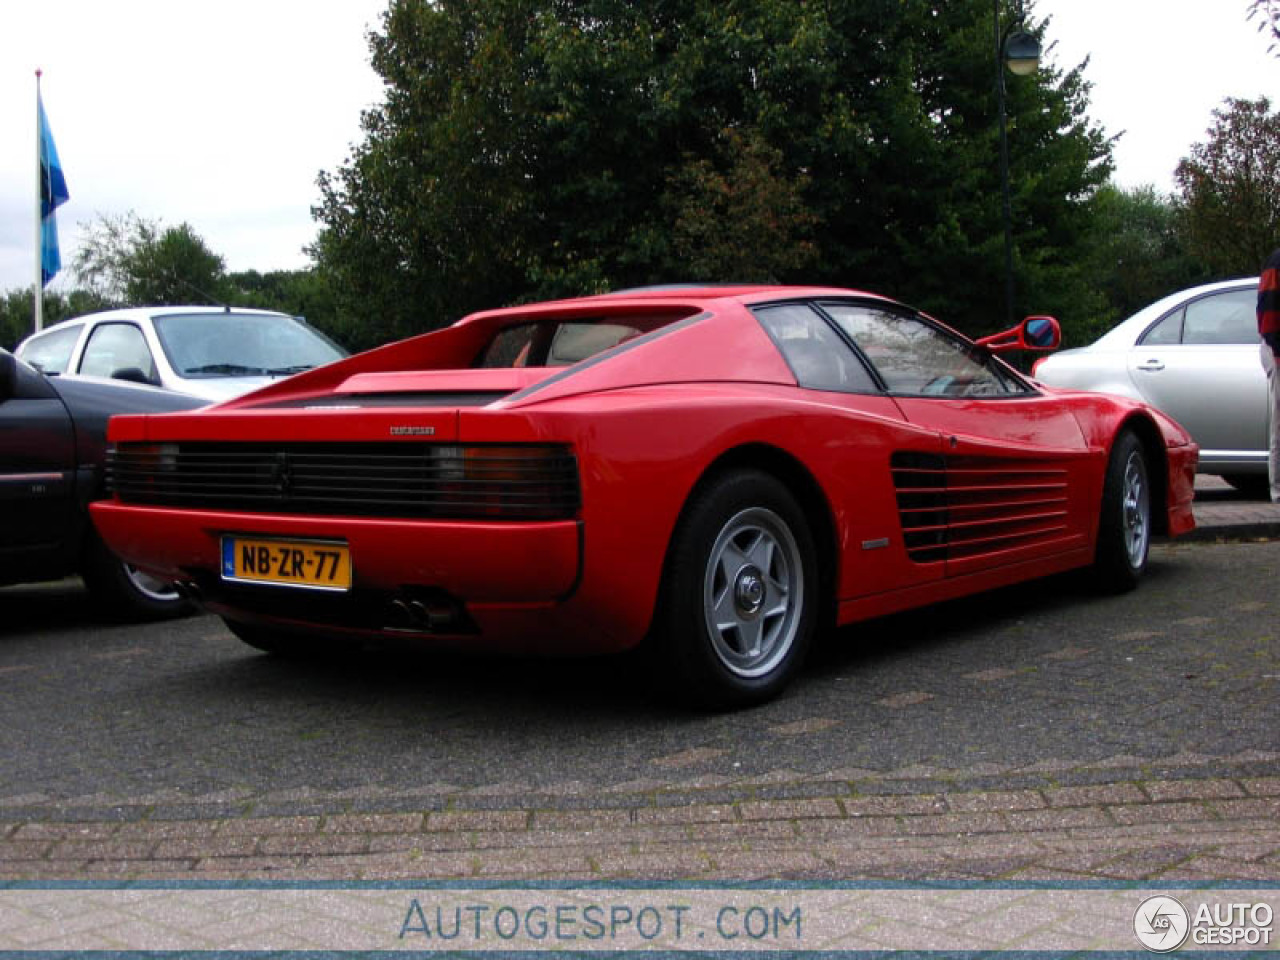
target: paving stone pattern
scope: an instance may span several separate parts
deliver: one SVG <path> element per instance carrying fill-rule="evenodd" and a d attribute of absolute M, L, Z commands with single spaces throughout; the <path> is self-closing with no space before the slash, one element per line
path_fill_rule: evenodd
<path fill-rule="evenodd" d="M 739 779 L 699 775 L 701 766 L 724 759 L 725 749 L 687 748 L 655 759 L 653 780 L 617 784 L 567 783 L 540 792 L 515 784 L 459 789 L 429 783 L 416 790 L 229 790 L 197 795 L 161 790 L 147 797 L 102 794 L 64 799 L 0 792 L 0 883 L 56 879 L 319 880 L 394 879 L 599 880 L 992 880 L 1262 881 L 1280 880 L 1280 753 L 1255 748 L 1231 755 L 1172 754 L 1158 760 L 1119 754 L 1084 763 L 980 764 L 946 770 L 920 764 L 894 770 L 844 769 L 817 775 L 786 770 Z M 1197 504 L 1201 540 L 1257 539 L 1280 533 L 1280 505 L 1243 501 L 1207 480 Z M 766 732 L 779 738 L 831 734 L 839 722 L 816 716 L 775 725 Z M 931 692 L 905 689 L 876 703 L 889 714 L 930 704 Z M 1025 666 L 983 668 L 963 675 L 967 682 L 998 683 L 1020 677 Z M 1089 646 L 1068 644 L 1048 655 L 1067 665 L 1090 655 Z M 1160 632 L 1136 627 L 1119 638 L 1139 645 L 1159 640 Z M 1194 613 L 1176 622 L 1194 630 Z M 1275 701 L 1257 707 L 1275 713 Z"/>
<path fill-rule="evenodd" d="M 367 880 L 405 878 L 461 879 L 876 880 L 1016 880 L 1273 881 L 1280 877 L 1280 775 L 1168 779 L 1152 771 L 1103 769 L 1063 772 L 1037 786 L 956 790 L 941 786 L 924 793 L 918 780 L 819 781 L 593 797 L 591 807 L 567 805 L 547 795 L 500 807 L 475 808 L 466 797 L 419 798 L 419 810 L 259 817 L 249 804 L 239 817 L 152 807 L 121 806 L 81 811 L 81 819 L 38 819 L 0 810 L 0 879 L 13 881 L 74 878 Z M 1240 758 L 1239 768 L 1280 767 L 1280 756 Z M 1107 782 L 1082 782 L 1110 770 Z"/>

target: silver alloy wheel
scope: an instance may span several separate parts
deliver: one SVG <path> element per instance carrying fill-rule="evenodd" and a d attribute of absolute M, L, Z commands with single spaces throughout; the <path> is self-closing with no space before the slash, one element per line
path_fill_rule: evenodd
<path fill-rule="evenodd" d="M 161 603 L 170 603 L 179 599 L 179 595 L 174 588 L 172 583 L 149 575 L 129 564 L 122 562 L 122 567 L 126 577 L 134 589 L 150 600 Z"/>
<path fill-rule="evenodd" d="M 716 657 L 725 668 L 741 678 L 755 678 L 771 672 L 787 655 L 795 643 L 804 597 L 803 569 L 798 545 L 788 525 L 772 510 L 753 506 L 736 514 L 724 525 L 708 556 L 702 592 L 704 617 Z"/>
<path fill-rule="evenodd" d="M 1122 531 L 1130 566 L 1136 569 L 1142 566 L 1147 554 L 1150 534 L 1150 499 L 1144 461 L 1140 450 L 1133 450 L 1126 461 L 1122 492 Z"/>

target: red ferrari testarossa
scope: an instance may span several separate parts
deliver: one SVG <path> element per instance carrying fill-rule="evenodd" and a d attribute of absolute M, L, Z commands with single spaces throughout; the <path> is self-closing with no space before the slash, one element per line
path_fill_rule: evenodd
<path fill-rule="evenodd" d="M 251 646 L 293 654 L 337 642 L 391 635 L 486 649 L 606 653 L 652 642 L 673 682 L 704 703 L 743 704 L 773 696 L 794 676 L 817 630 L 1077 567 L 1093 566 L 1105 585 L 1131 588 L 1144 572 L 1151 535 L 1189 531 L 1197 449 L 1183 429 L 1151 407 L 1121 397 L 1046 389 L 994 356 L 1007 349 L 1052 349 L 1061 336 L 1053 318 L 1031 317 L 1010 331 L 974 342 L 898 302 L 853 290 L 770 286 L 707 286 L 648 289 L 478 313 L 452 326 L 351 357 L 217 406 L 185 414 L 114 417 L 110 425 L 110 499 L 92 505 L 93 516 L 109 547 L 138 568 L 172 580 Z"/>

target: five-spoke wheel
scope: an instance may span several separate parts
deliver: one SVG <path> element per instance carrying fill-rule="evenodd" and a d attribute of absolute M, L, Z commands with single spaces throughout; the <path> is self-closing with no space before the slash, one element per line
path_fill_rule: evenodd
<path fill-rule="evenodd" d="M 761 471 L 743 468 L 714 475 L 694 494 L 675 532 L 664 576 L 662 599 L 655 621 L 655 639 L 662 649 L 665 675 L 686 698 L 704 706 L 725 707 L 760 702 L 778 694 L 800 667 L 818 622 L 819 598 L 816 551 L 809 523 L 794 496 L 779 479 Z"/>
<path fill-rule="evenodd" d="M 1109 460 L 1104 485 L 1094 569 L 1095 581 L 1104 589 L 1119 591 L 1129 590 L 1136 586 L 1146 568 L 1152 532 L 1152 496 L 1145 450 L 1137 435 L 1126 429 L 1116 437 Z"/>
<path fill-rule="evenodd" d="M 803 603 L 804 570 L 795 538 L 785 522 L 771 510 L 754 506 L 738 513 L 727 522 L 712 547 L 707 562 L 702 593 L 707 630 L 715 653 L 727 670 L 741 677 L 758 677 L 771 671 L 787 654 L 794 643 Z"/>

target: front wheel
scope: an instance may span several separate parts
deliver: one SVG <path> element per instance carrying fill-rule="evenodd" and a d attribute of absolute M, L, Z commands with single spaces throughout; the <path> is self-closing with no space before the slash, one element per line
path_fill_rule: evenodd
<path fill-rule="evenodd" d="M 694 495 L 674 535 L 655 624 L 670 682 L 683 697 L 698 704 L 718 708 L 760 703 L 777 695 L 799 670 L 812 640 L 818 616 L 819 582 L 813 537 L 802 510 L 785 486 L 772 475 L 744 469 L 722 475 Z"/>
<path fill-rule="evenodd" d="M 1102 497 L 1100 522 L 1094 569 L 1095 580 L 1100 588 L 1116 592 L 1123 592 L 1136 587 L 1146 568 L 1152 531 L 1151 490 L 1143 445 L 1136 435 L 1126 429 L 1116 438 L 1108 464 Z"/>

